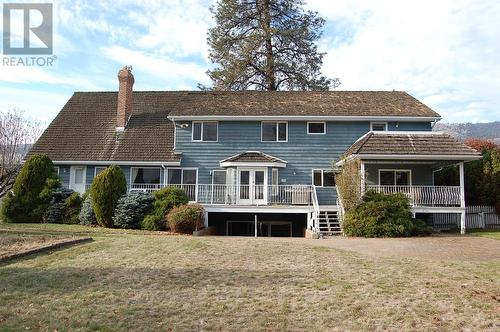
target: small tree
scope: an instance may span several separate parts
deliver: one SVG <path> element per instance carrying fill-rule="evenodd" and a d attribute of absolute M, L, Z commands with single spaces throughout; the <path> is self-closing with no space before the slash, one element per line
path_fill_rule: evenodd
<path fill-rule="evenodd" d="M 125 194 L 127 190 L 126 180 L 123 172 L 120 167 L 116 165 L 112 165 L 97 175 L 94 180 L 91 187 L 91 192 L 93 203 L 93 207 L 98 224 L 105 227 L 113 227 L 113 221 L 112 219 L 117 203 L 121 196 Z"/>
<path fill-rule="evenodd" d="M 341 198 L 344 209 L 347 212 L 357 207 L 361 201 L 361 184 L 360 161 L 357 159 L 352 159 L 350 160 L 346 160 L 342 168 L 341 172 L 335 174 L 335 181 L 338 192 Z"/>
<path fill-rule="evenodd" d="M 4 221 L 11 222 L 41 222 L 44 214 L 52 195 L 52 191 L 60 185 L 55 172 L 53 163 L 48 156 L 41 154 L 33 154 L 25 163 L 15 181 L 12 192 L 9 192 L 2 203 L 2 214 Z"/>
<path fill-rule="evenodd" d="M 183 189 L 175 187 L 168 187 L 157 191 L 153 195 L 154 199 L 152 212 L 144 218 L 141 224 L 141 228 L 148 230 L 163 230 L 168 227 L 166 217 L 170 210 L 174 207 L 187 204 L 189 200 Z"/>

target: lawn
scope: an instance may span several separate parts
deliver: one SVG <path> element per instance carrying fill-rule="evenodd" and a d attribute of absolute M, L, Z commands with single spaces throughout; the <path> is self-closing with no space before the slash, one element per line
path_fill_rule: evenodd
<path fill-rule="evenodd" d="M 57 235 L 29 234 L 31 233 L 26 234 L 14 232 L 4 232 L 0 231 L 0 259 L 9 256 L 13 254 L 24 252 L 54 244 L 74 239 L 72 237 Z"/>
<path fill-rule="evenodd" d="M 477 231 L 473 231 L 472 234 L 479 236 L 500 240 L 500 230 L 488 230 L 490 231 L 484 230 L 479 230 Z"/>
<path fill-rule="evenodd" d="M 331 247 L 335 239 L 326 240 L 167 236 L 137 231 L 128 232 L 62 225 L 7 225 L 9 229 L 57 234 L 93 234 L 94 242 L 18 260 L 9 264 L 0 265 L 0 330 L 180 330 L 370 330 L 377 329 L 400 330 L 498 330 L 500 318 L 500 261 L 496 259 L 481 261 L 446 261 L 371 255 Z M 474 238 L 483 241 L 493 240 Z"/>

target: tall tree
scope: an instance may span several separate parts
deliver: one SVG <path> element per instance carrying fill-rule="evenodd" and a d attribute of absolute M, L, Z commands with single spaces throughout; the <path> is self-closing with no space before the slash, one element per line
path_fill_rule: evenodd
<path fill-rule="evenodd" d="M 212 8 L 216 24 L 208 33 L 208 41 L 210 48 L 210 59 L 217 66 L 208 72 L 214 84 L 214 89 L 225 90 L 245 90 L 249 89 L 268 90 L 326 90 L 337 87 L 341 82 L 337 79 L 330 79 L 320 74 L 324 53 L 319 53 L 315 43 L 321 36 L 325 21 L 314 12 L 304 10 L 304 0 L 219 0 L 215 8 Z"/>

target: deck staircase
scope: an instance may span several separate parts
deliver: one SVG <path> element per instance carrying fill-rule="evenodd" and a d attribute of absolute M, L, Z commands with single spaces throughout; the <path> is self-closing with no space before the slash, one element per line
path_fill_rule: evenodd
<path fill-rule="evenodd" d="M 342 234 L 342 232 L 340 216 L 337 210 L 320 210 L 319 214 L 318 219 L 319 234 L 325 236 L 338 235 Z"/>

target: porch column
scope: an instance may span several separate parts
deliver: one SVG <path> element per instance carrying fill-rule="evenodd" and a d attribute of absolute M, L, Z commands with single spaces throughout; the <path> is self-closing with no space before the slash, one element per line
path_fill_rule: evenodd
<path fill-rule="evenodd" d="M 207 228 L 208 228 L 208 213 L 205 209 L 204 214 L 204 227 Z"/>
<path fill-rule="evenodd" d="M 365 189 L 365 164 L 362 160 L 360 163 L 360 173 L 361 181 L 360 186 L 361 194 L 363 194 Z"/>
<path fill-rule="evenodd" d="M 461 214 L 461 234 L 465 234 L 465 221 L 466 217 L 465 210 L 465 199 L 464 178 L 464 162 L 460 162 L 459 165 L 460 188 L 460 205 L 462 209 Z"/>
<path fill-rule="evenodd" d="M 254 236 L 257 237 L 258 225 L 257 215 L 255 215 L 255 232 Z"/>

